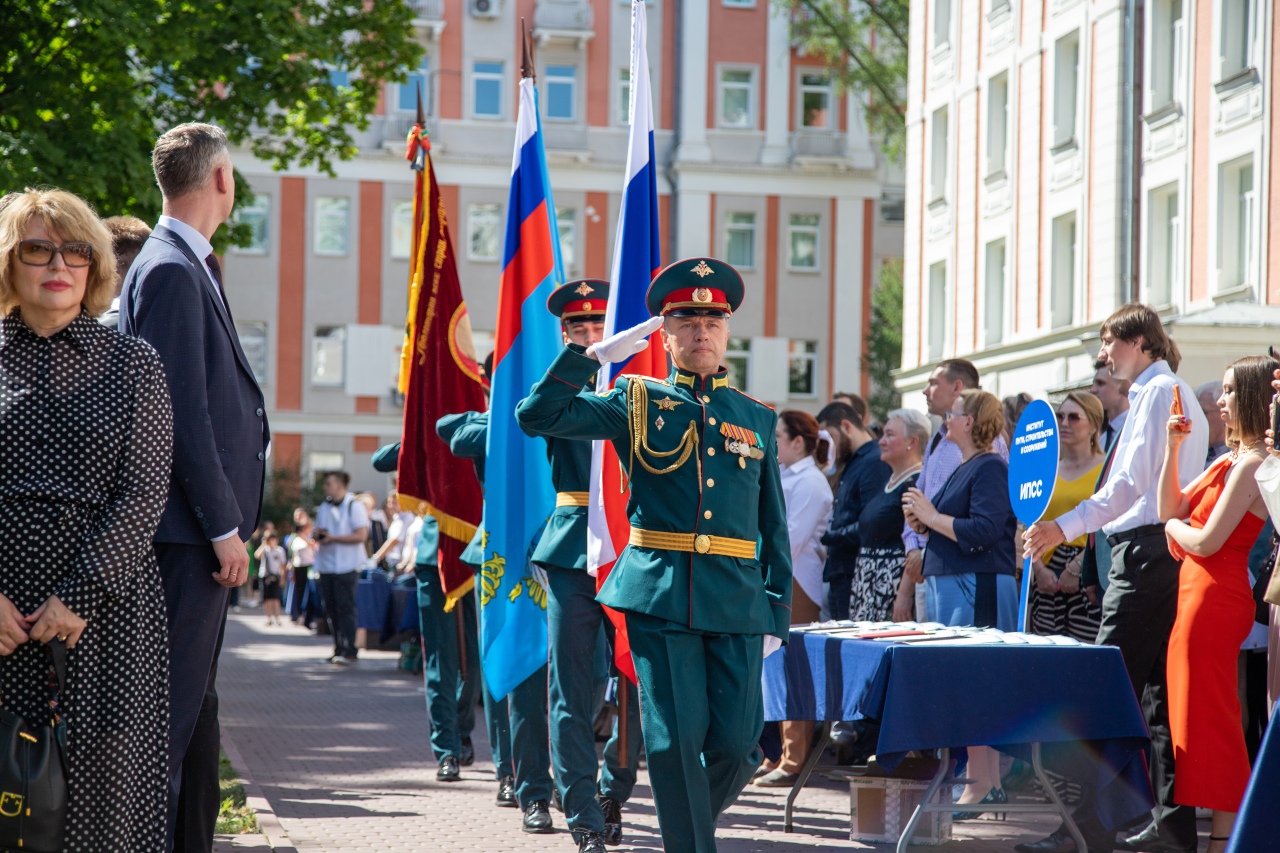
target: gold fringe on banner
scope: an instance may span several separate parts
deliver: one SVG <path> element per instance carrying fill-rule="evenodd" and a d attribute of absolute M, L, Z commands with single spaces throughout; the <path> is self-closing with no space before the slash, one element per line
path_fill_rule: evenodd
<path fill-rule="evenodd" d="M 402 509 L 412 512 L 423 514 L 429 514 L 436 518 L 440 533 L 464 543 L 470 543 L 478 527 L 441 510 L 423 499 L 399 493 L 397 497 Z"/>
<path fill-rule="evenodd" d="M 443 608 L 445 612 L 451 612 L 459 600 L 465 596 L 470 594 L 474 587 L 475 581 L 474 575 L 468 579 L 459 587 L 446 595 L 446 601 Z"/>

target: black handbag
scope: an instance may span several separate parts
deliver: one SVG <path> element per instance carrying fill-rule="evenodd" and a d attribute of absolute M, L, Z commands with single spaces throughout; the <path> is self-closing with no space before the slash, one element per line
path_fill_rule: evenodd
<path fill-rule="evenodd" d="M 0 850 L 27 853 L 58 853 L 62 850 L 68 807 L 67 771 L 64 754 L 66 725 L 57 708 L 67 680 L 67 648 L 63 641 L 55 639 L 46 645 L 57 681 L 58 693 L 50 704 L 50 722 L 41 726 L 32 727 L 21 716 L 0 707 Z"/>

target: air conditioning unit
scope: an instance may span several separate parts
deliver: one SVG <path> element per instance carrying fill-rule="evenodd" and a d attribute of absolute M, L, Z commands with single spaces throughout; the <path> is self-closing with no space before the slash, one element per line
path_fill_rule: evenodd
<path fill-rule="evenodd" d="M 469 13 L 472 17 L 479 18 L 495 18 L 499 16 L 500 12 L 499 0 L 469 0 L 468 5 Z"/>

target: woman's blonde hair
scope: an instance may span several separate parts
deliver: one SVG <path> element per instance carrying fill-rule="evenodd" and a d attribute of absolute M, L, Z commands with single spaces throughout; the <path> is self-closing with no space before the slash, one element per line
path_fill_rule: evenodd
<path fill-rule="evenodd" d="M 1100 400 L 1091 392 L 1084 390 L 1079 390 L 1068 393 L 1063 402 L 1071 401 L 1080 407 L 1083 411 L 1092 431 L 1090 444 L 1092 453 L 1096 454 L 1102 451 L 1099 439 L 1105 418 L 1105 410 Z"/>
<path fill-rule="evenodd" d="M 1001 401 L 991 393 L 977 389 L 967 389 L 961 392 L 963 411 L 975 419 L 970 433 L 970 437 L 978 451 L 984 452 L 990 449 L 995 441 L 1002 433 L 1005 425 L 1004 410 Z"/>
<path fill-rule="evenodd" d="M 111 236 L 90 205 L 74 193 L 55 189 L 28 189 L 6 197 L 7 203 L 0 210 L 0 315 L 6 315 L 19 304 L 13 277 L 14 266 L 20 263 L 17 256 L 19 243 L 25 238 L 28 225 L 33 217 L 40 216 L 47 231 L 56 233 L 64 241 L 89 243 L 93 248 L 82 305 L 83 310 L 95 318 L 108 309 L 115 295 L 116 271 Z"/>

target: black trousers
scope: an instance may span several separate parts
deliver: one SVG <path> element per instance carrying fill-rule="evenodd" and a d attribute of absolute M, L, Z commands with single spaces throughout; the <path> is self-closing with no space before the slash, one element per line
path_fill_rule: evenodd
<path fill-rule="evenodd" d="M 169 802 L 167 831 L 170 849 L 179 853 L 210 853 L 221 798 L 218 777 L 220 735 L 216 687 L 217 660 L 223 642 L 229 590 L 217 584 L 212 577 L 221 568 L 211 545 L 155 544 L 166 599 L 170 662 Z"/>
<path fill-rule="evenodd" d="M 1176 617 L 1180 563 L 1171 557 L 1163 531 L 1124 542 L 1113 547 L 1109 584 L 1102 603 L 1102 619 L 1097 644 L 1119 647 L 1151 735 L 1152 750 L 1150 771 L 1157 802 L 1156 821 L 1160 839 L 1193 851 L 1197 842 L 1194 808 L 1178 805 L 1174 798 L 1174 754 L 1169 725 L 1166 689 L 1166 663 L 1168 640 Z M 1093 793 L 1090 789 L 1082 800 L 1078 823 L 1087 840 L 1103 832 L 1091 806 Z"/>
<path fill-rule="evenodd" d="M 323 573 L 319 575 L 322 598 L 327 620 L 334 639 L 334 655 L 353 659 L 357 656 L 356 641 L 357 619 L 355 599 L 358 580 L 358 572 L 354 571 L 333 574 Z"/>

